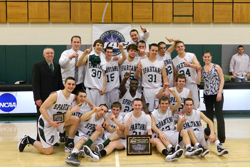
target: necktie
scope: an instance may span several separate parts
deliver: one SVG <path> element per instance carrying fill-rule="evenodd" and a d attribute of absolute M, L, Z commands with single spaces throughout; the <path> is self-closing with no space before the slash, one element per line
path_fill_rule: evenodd
<path fill-rule="evenodd" d="M 78 81 L 78 67 L 76 65 L 78 61 L 78 57 L 76 58 L 75 59 L 75 76 L 74 76 L 76 84 Z"/>
<path fill-rule="evenodd" d="M 53 66 L 52 62 L 49 66 L 51 71 L 51 75 L 53 76 L 54 68 L 53 70 Z"/>

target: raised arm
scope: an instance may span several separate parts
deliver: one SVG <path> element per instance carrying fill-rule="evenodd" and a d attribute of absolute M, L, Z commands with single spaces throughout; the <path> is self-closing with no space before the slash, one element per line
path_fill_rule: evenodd
<path fill-rule="evenodd" d="M 136 70 L 135 77 L 138 79 L 140 79 L 142 74 L 141 59 L 138 64 L 138 66 Z M 165 68 L 164 67 L 164 69 L 165 69 Z"/>
<path fill-rule="evenodd" d="M 120 92 L 120 95 L 119 95 L 121 99 L 123 97 L 127 90 L 125 84 L 126 86 L 126 83 L 131 74 L 131 68 L 129 73 L 125 73 L 124 79 L 122 81 L 119 88 Z"/>
<path fill-rule="evenodd" d="M 175 43 L 176 41 L 180 41 L 180 39 L 178 38 L 169 38 L 165 37 L 168 41 L 169 43 L 173 42 L 173 44 L 166 50 L 171 54 L 175 49 Z"/>
<path fill-rule="evenodd" d="M 85 50 L 81 57 L 79 58 L 77 63 L 77 67 L 79 67 L 86 63 L 88 60 L 88 56 L 86 55 L 90 54 L 92 47 L 92 45 L 90 48 Z"/>
<path fill-rule="evenodd" d="M 162 70 L 162 71 L 163 84 L 166 83 L 170 82 L 169 81 L 168 77 L 167 76 L 165 65 L 164 63 Z"/>
<path fill-rule="evenodd" d="M 179 97 L 174 89 L 169 89 L 169 91 L 172 95 L 173 93 L 173 95 L 177 101 L 175 104 L 176 105 L 171 106 L 170 108 L 172 112 L 172 115 L 174 115 L 175 111 L 178 110 L 182 103 L 182 101 L 180 97 Z"/>
<path fill-rule="evenodd" d="M 148 37 L 149 39 L 149 35 L 150 35 L 148 30 L 144 27 L 143 28 L 140 24 L 140 27 L 143 32 L 144 33 L 140 34 L 140 36 L 143 40 L 147 41 Z"/>
<path fill-rule="evenodd" d="M 183 127 L 183 123 L 187 121 L 187 117 L 186 119 L 185 115 L 178 115 L 177 129 L 176 130 L 178 133 Z"/>
<path fill-rule="evenodd" d="M 64 117 L 64 122 L 67 122 L 70 118 L 74 112 L 76 112 L 80 110 L 80 105 L 81 107 L 82 103 L 80 103 L 78 104 L 72 108 L 72 106 L 70 106 L 70 107 L 66 113 Z"/>
<path fill-rule="evenodd" d="M 118 40 L 117 42 L 118 46 L 122 54 L 121 58 L 120 56 L 118 60 L 118 64 L 120 67 L 121 63 L 122 65 L 123 63 L 127 58 L 127 56 L 124 50 L 123 45 L 121 42 L 120 44 Z"/>
<path fill-rule="evenodd" d="M 79 56 L 77 52 L 75 52 L 71 55 L 69 57 L 67 53 L 68 51 L 67 50 L 65 51 L 61 54 L 60 60 L 59 58 L 59 63 L 62 68 L 66 68 L 69 64 L 69 63 L 72 59 L 73 58 L 77 58 Z"/>
<path fill-rule="evenodd" d="M 95 108 L 90 111 L 85 113 L 80 117 L 81 121 L 87 121 L 91 119 L 92 114 L 93 114 L 101 110 L 101 108 L 99 107 L 97 107 Z"/>
<path fill-rule="evenodd" d="M 112 114 L 109 116 L 111 121 L 112 121 L 117 125 L 120 130 L 124 131 L 125 129 L 125 128 L 124 124 L 119 122 L 116 120 L 114 115 Z"/>

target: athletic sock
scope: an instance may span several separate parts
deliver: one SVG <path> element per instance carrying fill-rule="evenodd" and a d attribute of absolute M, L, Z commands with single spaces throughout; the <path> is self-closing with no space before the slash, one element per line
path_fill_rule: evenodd
<path fill-rule="evenodd" d="M 196 142 L 195 147 L 198 148 L 200 144 L 198 142 L 197 144 Z"/>
<path fill-rule="evenodd" d="M 111 141 L 112 140 L 108 139 L 103 143 L 104 147 L 106 147 Z"/>
<path fill-rule="evenodd" d="M 106 150 L 101 150 L 100 153 L 101 157 L 105 156 L 107 154 Z"/>
<path fill-rule="evenodd" d="M 88 139 L 86 143 L 84 144 L 88 146 L 89 146 L 94 142 L 90 139 Z"/>
<path fill-rule="evenodd" d="M 35 140 L 29 136 L 28 137 L 28 143 L 32 145 L 34 145 L 34 144 L 36 140 Z"/>
<path fill-rule="evenodd" d="M 167 149 L 163 149 L 162 152 L 163 155 L 167 156 L 168 154 L 168 153 Z"/>
<path fill-rule="evenodd" d="M 170 143 L 167 147 L 168 150 L 172 150 L 173 147 Z"/>
<path fill-rule="evenodd" d="M 78 149 L 74 148 L 72 151 L 72 153 L 78 153 L 80 151 Z"/>
<path fill-rule="evenodd" d="M 217 140 L 214 142 L 216 146 L 219 146 L 220 145 L 220 141 L 218 140 Z"/>
<path fill-rule="evenodd" d="M 191 144 L 187 144 L 186 146 L 186 150 L 189 150 L 187 149 L 191 148 Z"/>

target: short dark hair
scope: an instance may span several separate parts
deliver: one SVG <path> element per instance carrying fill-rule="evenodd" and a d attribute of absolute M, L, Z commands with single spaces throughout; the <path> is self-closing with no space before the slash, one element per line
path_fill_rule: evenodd
<path fill-rule="evenodd" d="M 75 82 L 75 78 L 73 77 L 68 77 L 65 79 L 65 83 L 69 80 L 74 80 Z"/>
<path fill-rule="evenodd" d="M 188 98 L 184 100 L 184 106 L 186 103 L 186 101 L 192 101 L 192 104 L 194 104 L 194 102 L 192 98 Z"/>
<path fill-rule="evenodd" d="M 184 79 L 185 79 L 185 83 L 186 82 L 186 78 L 184 74 L 178 74 L 175 79 L 176 83 L 177 82 L 179 78 Z"/>
<path fill-rule="evenodd" d="M 244 49 L 243 45 L 240 45 L 236 48 L 238 49 L 242 47 Z"/>
<path fill-rule="evenodd" d="M 161 47 L 159 46 L 163 44 L 166 45 L 166 43 L 162 41 L 158 43 L 158 47 Z"/>
<path fill-rule="evenodd" d="M 155 47 L 159 48 L 158 45 L 159 44 L 153 43 L 151 45 L 150 43 L 149 49 L 151 49 L 151 47 Z"/>
<path fill-rule="evenodd" d="M 108 106 L 105 104 L 100 104 L 99 107 L 104 106 L 108 109 L 106 110 L 109 110 Z"/>
<path fill-rule="evenodd" d="M 160 105 L 161 101 L 168 101 L 170 104 L 170 100 L 169 97 L 165 96 L 163 96 L 159 99 L 159 103 Z"/>
<path fill-rule="evenodd" d="M 118 102 L 114 102 L 111 106 L 111 110 L 114 106 L 115 107 L 122 109 L 122 107 L 121 103 L 117 101 Z"/>
<path fill-rule="evenodd" d="M 143 40 L 141 40 L 137 42 L 137 47 L 139 43 L 141 43 L 145 44 L 146 47 L 146 42 Z"/>
<path fill-rule="evenodd" d="M 185 45 L 183 41 L 176 41 L 175 44 L 175 49 L 177 45 L 177 44 L 182 43 L 184 45 Z"/>
<path fill-rule="evenodd" d="M 205 51 L 203 54 L 203 57 L 205 53 L 206 55 L 208 53 L 212 56 L 211 52 L 209 51 Z"/>
<path fill-rule="evenodd" d="M 95 47 L 97 43 L 99 43 L 103 45 L 104 47 L 104 43 L 103 40 L 99 39 L 98 39 L 94 41 L 93 47 Z"/>
<path fill-rule="evenodd" d="M 112 50 L 113 52 L 113 47 L 107 47 L 104 49 L 104 53 L 105 52 L 108 50 Z"/>
<path fill-rule="evenodd" d="M 87 93 L 83 90 L 78 90 L 76 93 L 77 97 L 80 93 L 85 93 L 85 94 Z"/>
<path fill-rule="evenodd" d="M 130 81 L 130 82 L 133 81 L 137 81 L 139 84 L 139 82 L 136 78 L 132 78 Z"/>
<path fill-rule="evenodd" d="M 137 32 L 135 33 L 139 34 L 137 30 L 136 29 L 132 29 L 129 34 L 133 33 L 131 32 Z"/>
<path fill-rule="evenodd" d="M 135 101 L 140 101 L 141 102 L 143 101 L 139 98 L 135 98 L 133 101 L 133 105 Z"/>
<path fill-rule="evenodd" d="M 138 51 L 137 46 L 136 44 L 129 44 L 127 47 L 127 52 L 129 50 L 133 50 Z"/>
<path fill-rule="evenodd" d="M 71 42 L 72 42 L 74 38 L 79 38 L 81 43 L 81 37 L 77 35 L 75 35 L 71 37 Z"/>

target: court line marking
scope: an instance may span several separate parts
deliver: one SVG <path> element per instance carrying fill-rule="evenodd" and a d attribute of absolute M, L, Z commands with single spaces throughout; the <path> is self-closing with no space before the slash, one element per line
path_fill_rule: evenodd
<path fill-rule="evenodd" d="M 110 3 L 107 3 L 103 12 L 102 20 L 102 24 L 104 21 L 105 15 L 107 8 L 109 4 Z"/>
<path fill-rule="evenodd" d="M 119 158 L 118 151 L 115 151 L 115 159 L 116 167 L 120 167 Z"/>
<path fill-rule="evenodd" d="M 226 163 L 250 163 L 250 161 L 222 161 L 224 162 L 218 161 L 213 161 L 211 162 L 176 162 L 168 163 L 170 162 L 162 163 L 148 163 L 132 164 L 121 164 L 121 166 L 137 165 L 155 165 L 159 164 L 157 165 L 166 164 L 204 164 L 208 163 L 206 164 L 221 163 L 219 164 Z"/>

